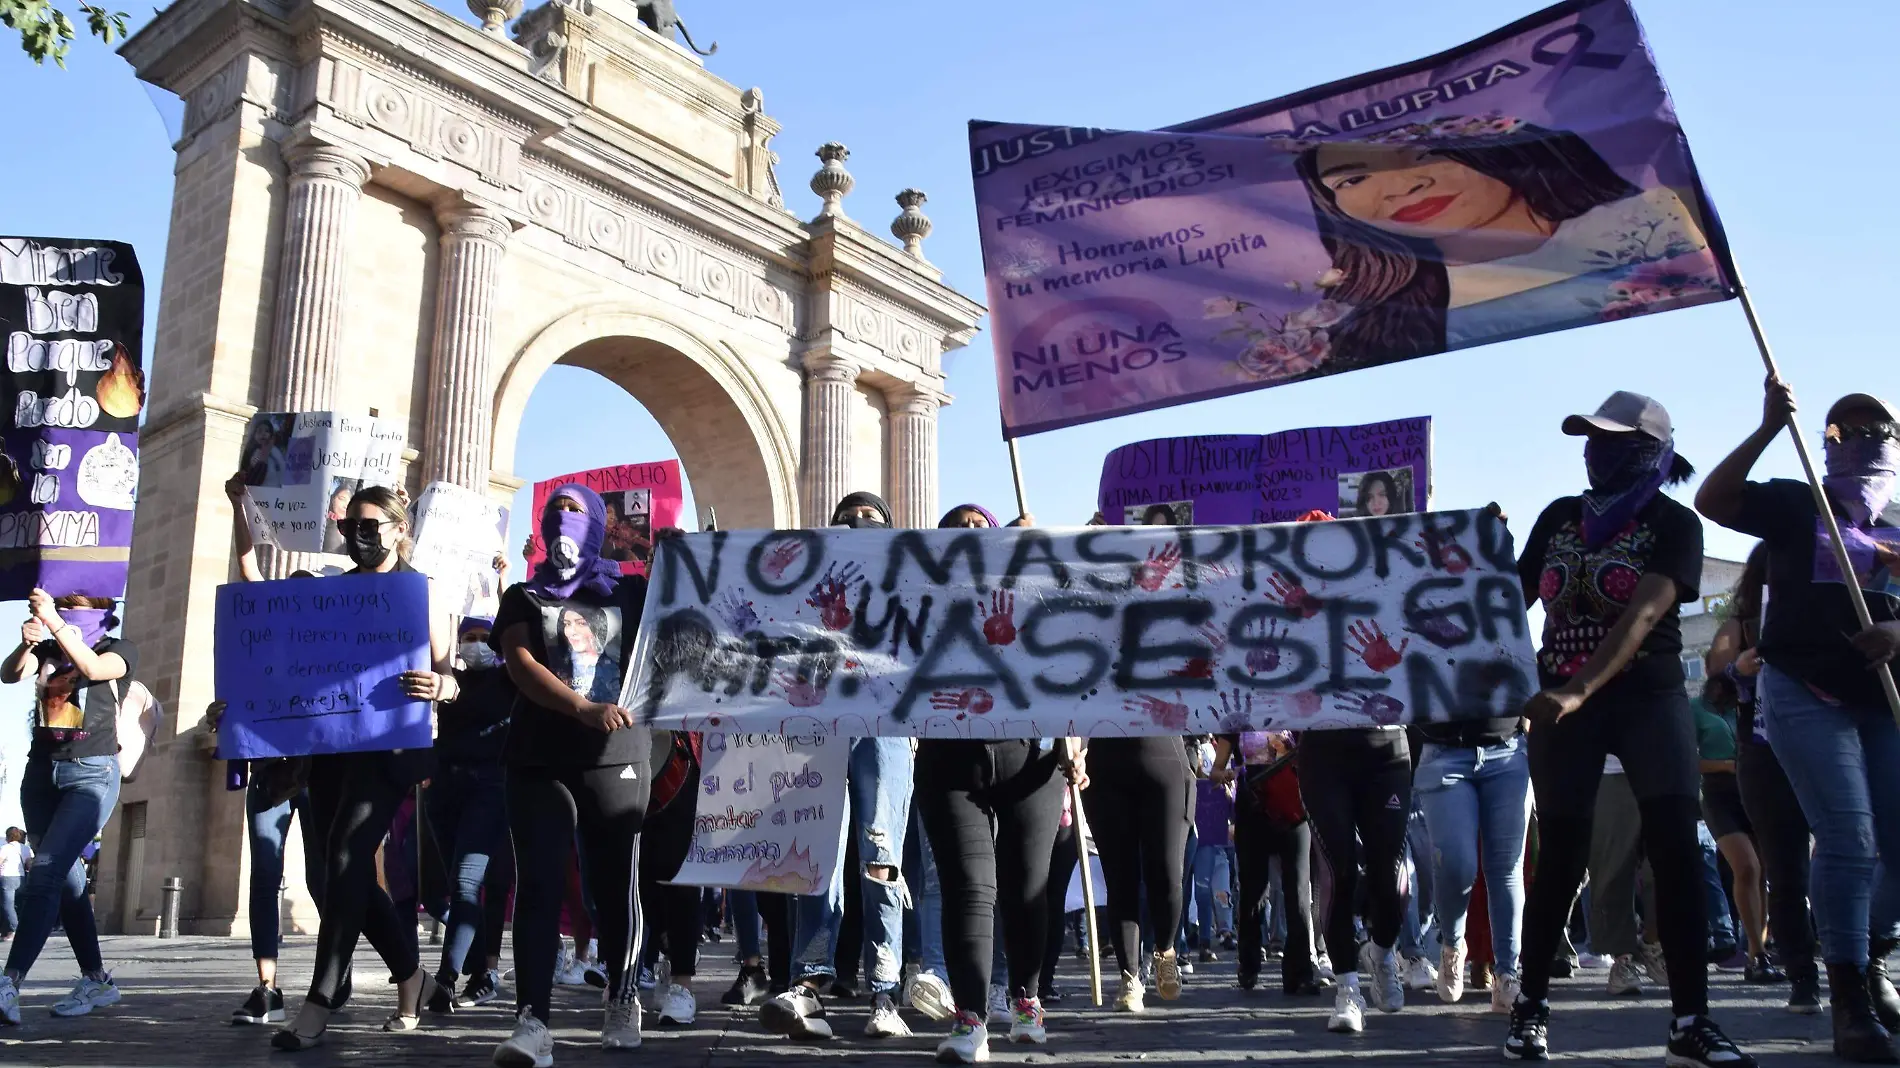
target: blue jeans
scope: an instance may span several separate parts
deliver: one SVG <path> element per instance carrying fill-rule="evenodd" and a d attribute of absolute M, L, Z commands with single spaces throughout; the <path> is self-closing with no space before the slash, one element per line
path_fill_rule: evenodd
<path fill-rule="evenodd" d="M 23 977 L 31 970 L 52 930 L 56 917 L 61 920 L 82 974 L 104 971 L 94 914 L 87 894 L 83 851 L 102 830 L 114 810 L 121 789 L 117 756 L 97 756 L 61 761 L 31 756 L 22 777 L 20 801 L 29 841 L 35 851 L 35 863 L 16 898 L 21 921 L 4 968 Z"/>
<path fill-rule="evenodd" d="M 16 894 L 23 881 L 22 876 L 0 876 L 0 934 L 12 935 L 18 927 L 18 915 L 16 909 Z"/>
<path fill-rule="evenodd" d="M 1199 933 L 1199 949 L 1213 949 L 1220 931 L 1231 925 L 1231 921 L 1224 922 L 1216 918 L 1217 909 L 1225 914 L 1231 906 L 1221 906 L 1217 902 L 1231 899 L 1231 869 L 1228 862 L 1229 847 L 1216 845 L 1200 844 L 1194 854 L 1191 872 Z"/>
<path fill-rule="evenodd" d="M 731 889 L 726 892 L 741 961 L 748 962 L 761 957 L 761 924 L 756 891 Z"/>
<path fill-rule="evenodd" d="M 1718 865 L 1718 849 L 1706 823 L 1698 822 L 1698 837 L 1701 850 L 1709 939 L 1712 950 L 1735 947 L 1738 940 L 1727 896 Z"/>
<path fill-rule="evenodd" d="M 467 959 L 481 929 L 484 912 L 481 894 L 505 895 L 513 881 L 513 866 L 507 820 L 504 768 L 498 765 L 445 765 L 424 791 L 428 817 L 453 882 L 440 974 L 448 978 L 481 970 L 482 960 L 471 966 Z"/>
<path fill-rule="evenodd" d="M 902 914 L 907 894 L 902 873 L 902 859 L 908 821 L 913 770 L 910 739 L 893 737 L 852 739 L 848 770 L 849 830 L 857 836 L 861 864 L 864 941 L 868 964 L 870 993 L 898 996 L 902 975 Z M 793 953 L 795 980 L 835 978 L 835 952 L 843 915 L 843 848 L 840 852 L 828 893 L 797 898 Z M 886 866 L 898 874 L 891 881 L 873 878 L 867 869 Z"/>
<path fill-rule="evenodd" d="M 1892 937 L 1900 923 L 1900 816 L 1900 730 L 1884 705 L 1829 705 L 1799 680 L 1766 666 L 1758 682 L 1770 743 L 1810 823 L 1815 840 L 1811 890 L 1824 961 L 1864 966 L 1869 960 L 1869 937 Z"/>
<path fill-rule="evenodd" d="M 280 893 L 284 877 L 286 841 L 293 814 L 300 823 L 307 889 L 318 911 L 322 912 L 324 863 L 321 836 L 313 827 L 307 789 L 281 804 L 265 807 L 269 800 L 254 777 L 245 794 L 251 862 L 249 881 L 249 911 L 253 957 L 258 960 L 276 960 L 280 945 Z"/>
<path fill-rule="evenodd" d="M 1520 735 L 1492 747 L 1456 748 L 1427 743 L 1422 747 L 1414 788 L 1430 834 L 1433 898 L 1441 945 L 1463 945 L 1470 897 L 1482 857 L 1497 972 L 1517 975 L 1521 927 L 1526 901 L 1523 865 L 1531 802 L 1530 767 L 1524 736 Z"/>
<path fill-rule="evenodd" d="M 1418 858 L 1429 858 L 1432 852 L 1430 832 L 1416 802 L 1408 820 L 1403 869 L 1405 884 L 1405 913 L 1400 932 L 1398 947 L 1402 956 L 1409 958 L 1424 956 L 1428 934 L 1433 934 L 1432 888 L 1429 873 L 1421 869 Z"/>

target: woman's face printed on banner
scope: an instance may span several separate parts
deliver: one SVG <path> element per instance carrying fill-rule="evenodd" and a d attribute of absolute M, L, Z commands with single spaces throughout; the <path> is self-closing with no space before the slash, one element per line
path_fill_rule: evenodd
<path fill-rule="evenodd" d="M 1510 186 L 1456 161 L 1419 148 L 1352 144 L 1325 144 L 1318 149 L 1318 171 L 1321 182 L 1332 192 L 1337 208 L 1354 219 L 1403 236 L 1429 239 L 1494 226 L 1506 219 L 1520 202 Z"/>

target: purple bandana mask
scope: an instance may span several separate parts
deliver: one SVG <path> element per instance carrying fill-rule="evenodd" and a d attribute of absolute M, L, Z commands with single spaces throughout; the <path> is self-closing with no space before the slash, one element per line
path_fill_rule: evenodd
<path fill-rule="evenodd" d="M 597 494 L 583 486 L 570 484 L 561 487 L 552 494 L 541 520 L 541 532 L 547 554 L 536 566 L 525 587 L 542 596 L 565 601 L 584 587 L 604 596 L 613 594 L 622 575 L 618 564 L 600 557 L 605 534 L 605 505 Z M 553 502 L 565 497 L 580 504 L 585 511 L 575 512 L 553 507 Z"/>
<path fill-rule="evenodd" d="M 1662 442 L 1644 435 L 1610 437 L 1590 437 L 1585 444 L 1585 458 L 1591 489 L 1582 495 L 1583 509 L 1581 531 L 1586 548 L 1599 549 L 1624 531 L 1659 492 L 1674 462 L 1673 442 Z"/>
<path fill-rule="evenodd" d="M 106 609 L 66 609 L 59 612 L 65 625 L 76 626 L 81 632 L 83 643 L 89 648 L 96 646 L 105 636 L 111 611 Z"/>
<path fill-rule="evenodd" d="M 1824 447 L 1826 473 L 1822 484 L 1853 526 L 1865 528 L 1891 503 L 1900 480 L 1900 443 L 1888 438 L 1855 437 L 1845 440 L 1829 440 Z"/>

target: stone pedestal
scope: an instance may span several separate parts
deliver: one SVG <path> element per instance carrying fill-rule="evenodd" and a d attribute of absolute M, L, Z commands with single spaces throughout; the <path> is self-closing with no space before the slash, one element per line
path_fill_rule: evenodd
<path fill-rule="evenodd" d="M 491 347 L 497 275 L 511 225 L 498 211 L 458 202 L 437 211 L 441 232 L 441 254 L 436 285 L 435 324 L 430 368 L 425 440 L 422 451 L 424 482 L 444 481 L 485 493 L 489 480 L 493 389 L 490 381 Z"/>

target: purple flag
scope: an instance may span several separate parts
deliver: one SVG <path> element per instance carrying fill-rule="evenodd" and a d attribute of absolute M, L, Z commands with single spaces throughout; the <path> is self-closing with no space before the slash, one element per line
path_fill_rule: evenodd
<path fill-rule="evenodd" d="M 0 333 L 5 336 L 6 366 L 0 376 L 0 428 L 0 600 L 24 599 L 35 586 L 59 595 L 121 596 L 125 589 L 138 476 L 138 422 L 146 397 L 140 362 L 143 320 L 143 281 L 133 248 L 125 243 L 96 240 L 0 237 Z"/>
<path fill-rule="evenodd" d="M 1450 52 L 1156 133 L 972 122 L 971 149 L 1006 438 L 1488 343 L 1727 299 L 1735 290 L 1720 224 L 1703 192 L 1669 98 L 1627 0 L 1571 0 Z"/>
<path fill-rule="evenodd" d="M 1120 447 L 1106 456 L 1100 481 L 1099 509 L 1109 524 L 1209 525 L 1283 523 L 1318 509 L 1343 519 L 1427 511 L 1430 489 L 1430 419 L 1422 417 L 1361 426 L 1304 428 L 1265 435 L 1214 435 L 1153 439 Z"/>

